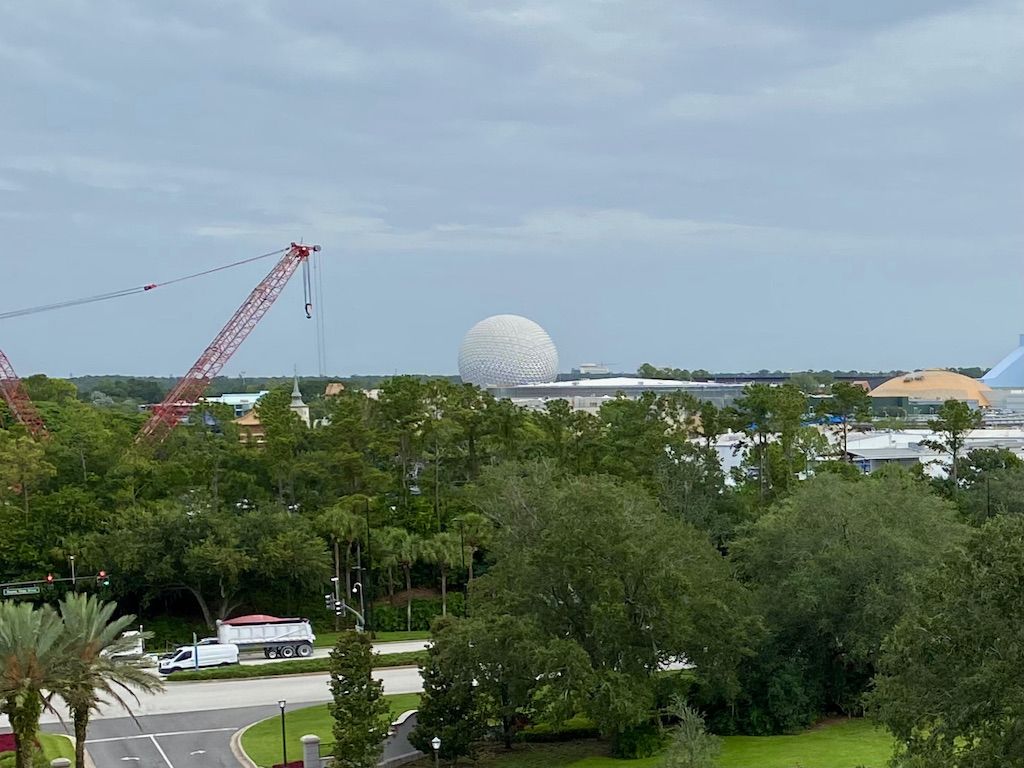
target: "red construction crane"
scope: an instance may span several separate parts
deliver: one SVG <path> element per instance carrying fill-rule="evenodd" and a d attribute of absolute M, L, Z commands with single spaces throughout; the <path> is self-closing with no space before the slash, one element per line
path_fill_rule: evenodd
<path fill-rule="evenodd" d="M 292 243 L 288 250 L 267 276 L 252 292 L 191 368 L 159 405 L 154 407 L 152 414 L 140 431 L 138 439 L 162 442 L 178 422 L 189 413 L 210 383 L 273 304 L 300 265 L 308 265 L 311 254 L 320 251 L 320 245 L 303 245 Z M 307 279 L 306 313 L 310 316 L 311 301 Z"/>
<path fill-rule="evenodd" d="M 46 436 L 47 432 L 43 421 L 28 395 L 21 381 L 18 377 L 5 354 L 0 349 L 0 393 L 14 419 L 24 424 L 31 434 L 37 438 Z"/>

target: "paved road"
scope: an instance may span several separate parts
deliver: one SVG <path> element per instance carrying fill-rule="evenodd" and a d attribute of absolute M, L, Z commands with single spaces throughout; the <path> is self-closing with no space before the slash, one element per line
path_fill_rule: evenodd
<path fill-rule="evenodd" d="M 235 731 L 251 723 L 277 714 L 279 708 L 275 703 L 261 706 L 210 711 L 201 713 L 143 716 L 136 721 L 128 718 L 101 719 L 90 725 L 87 750 L 98 768 L 234 768 L 239 768 L 240 764 L 230 749 L 231 738 Z M 44 730 L 63 733 L 62 726 L 50 724 Z M 300 755 L 294 754 L 289 759 L 297 759 Z"/>
<path fill-rule="evenodd" d="M 230 749 L 231 736 L 239 729 L 252 723 L 279 714 L 276 703 L 261 706 L 219 710 L 201 715 L 191 714 L 159 715 L 140 717 L 136 721 L 129 718 L 102 719 L 91 725 L 86 749 L 98 768 L 230 768 L 239 768 L 240 764 Z M 396 733 L 386 740 L 382 756 L 384 760 L 407 754 L 413 750 L 407 739 L 416 722 L 413 716 L 396 729 Z M 65 732 L 62 726 L 50 723 L 44 730 L 57 733 Z M 293 761 L 301 756 L 297 749 L 288 758 Z"/>
<path fill-rule="evenodd" d="M 249 724 L 278 714 L 278 700 L 287 700 L 289 709 L 329 701 L 328 676 L 319 674 L 284 677 L 168 683 L 163 694 L 141 694 L 137 705 L 133 706 L 139 726 L 119 708 L 104 704 L 91 720 L 87 748 L 98 768 L 238 768 L 238 762 L 229 749 L 232 732 Z M 385 694 L 412 693 L 422 691 L 422 680 L 417 667 L 375 669 L 375 677 L 383 682 Z M 40 719 L 46 731 L 65 732 L 58 715 L 47 713 Z M 6 730 L 6 718 L 0 718 L 0 729 Z M 61 711 L 65 723 L 71 723 L 66 711 Z M 397 745 L 391 750 L 405 751 L 405 746 Z"/>

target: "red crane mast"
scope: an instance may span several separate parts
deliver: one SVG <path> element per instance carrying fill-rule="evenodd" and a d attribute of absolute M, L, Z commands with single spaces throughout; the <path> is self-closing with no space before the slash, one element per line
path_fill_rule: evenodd
<path fill-rule="evenodd" d="M 13 418 L 25 425 L 31 434 L 35 437 L 45 437 L 47 433 L 44 422 L 29 397 L 22 383 L 5 354 L 0 349 L 0 395 L 6 403 Z"/>
<path fill-rule="evenodd" d="M 180 380 L 160 404 L 154 407 L 152 414 L 140 431 L 138 439 L 162 442 L 178 422 L 188 414 L 211 382 L 274 303 L 290 279 L 301 265 L 307 264 L 312 253 L 320 251 L 320 245 L 304 245 L 292 243 L 289 249 L 264 279 L 256 287 L 202 354 L 186 375 Z M 307 317 L 310 308 L 307 295 Z"/>

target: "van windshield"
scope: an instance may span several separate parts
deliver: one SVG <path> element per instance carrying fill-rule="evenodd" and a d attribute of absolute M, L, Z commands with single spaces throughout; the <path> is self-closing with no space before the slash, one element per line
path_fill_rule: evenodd
<path fill-rule="evenodd" d="M 188 660 L 192 658 L 192 650 L 182 650 L 174 657 L 173 661 L 184 661 Z"/>

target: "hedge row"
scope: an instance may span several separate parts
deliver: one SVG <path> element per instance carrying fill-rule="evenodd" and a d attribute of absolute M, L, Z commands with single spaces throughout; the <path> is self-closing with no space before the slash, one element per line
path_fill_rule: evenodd
<path fill-rule="evenodd" d="M 291 660 L 255 665 L 235 665 L 195 671 L 176 671 L 166 677 L 171 681 L 187 681 L 221 679 L 237 679 L 315 673 L 324 673 L 329 670 L 330 658 L 315 658 L 313 659 Z M 426 650 L 413 652 L 378 655 L 373 664 L 377 668 L 417 665 L 421 666 L 426 663 L 428 656 Z"/>
<path fill-rule="evenodd" d="M 374 631 L 407 631 L 407 611 L 404 602 L 396 605 L 378 604 L 373 605 L 370 620 Z M 412 604 L 412 631 L 429 631 L 432 620 L 442 614 L 442 601 L 438 598 L 433 599 L 413 599 Z M 449 615 L 463 616 L 465 608 L 465 601 L 463 593 L 453 592 L 448 595 L 447 608 Z"/>

